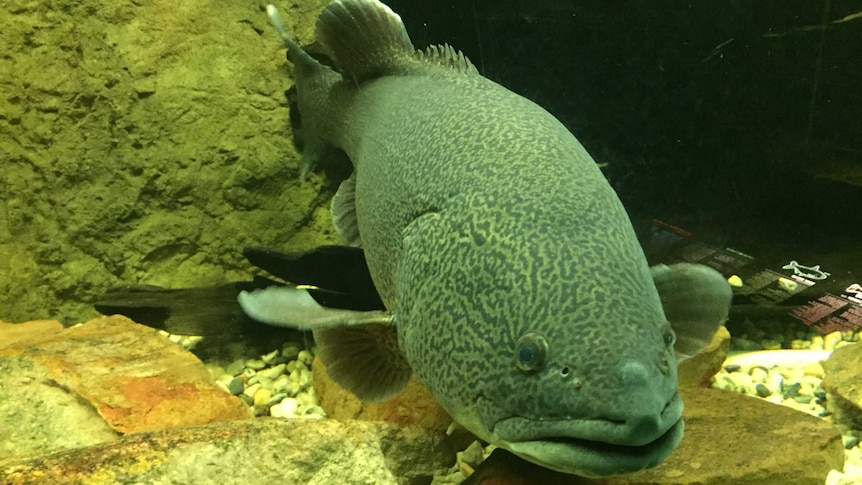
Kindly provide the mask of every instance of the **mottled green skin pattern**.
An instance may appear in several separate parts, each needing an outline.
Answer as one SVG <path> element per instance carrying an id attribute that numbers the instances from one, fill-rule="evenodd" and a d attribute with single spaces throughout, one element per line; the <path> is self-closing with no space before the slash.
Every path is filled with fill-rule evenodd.
<path id="1" fill-rule="evenodd" d="M 626 416 L 634 403 L 669 399 L 677 387 L 672 353 L 663 338 L 667 324 L 646 262 L 621 203 L 583 147 L 554 117 L 533 103 L 480 76 L 443 71 L 435 76 L 386 77 L 370 81 L 354 92 L 347 110 L 326 115 L 345 122 L 332 130 L 329 142 L 344 149 L 357 166 L 357 214 L 362 242 L 374 280 L 388 308 L 396 313 L 400 345 L 413 369 L 450 413 L 465 422 L 479 421 L 490 428 L 497 419 L 514 415 L 539 418 Z M 542 333 L 549 341 L 548 366 L 536 375 L 524 375 L 514 368 L 515 341 L 527 331 Z M 620 364 L 626 357 L 642 361 L 650 373 L 648 390 L 621 383 Z M 564 366 L 571 371 L 566 378 L 560 374 Z"/>
<path id="2" fill-rule="evenodd" d="M 507 417 L 561 421 L 559 430 L 542 431 L 547 436 L 570 436 L 567 421 L 596 418 L 620 421 L 661 411 L 676 395 L 676 372 L 667 323 L 647 264 L 622 205 L 590 156 L 561 123 L 539 106 L 474 73 L 462 72 L 405 58 L 404 75 L 371 79 L 359 86 L 325 71 L 308 80 L 297 76 L 303 120 L 324 142 L 343 149 L 356 165 L 356 208 L 361 240 L 375 284 L 388 308 L 396 314 L 399 345 L 411 367 L 457 421 L 484 439 L 503 446 L 508 444 L 495 427 Z M 525 332 L 538 332 L 550 344 L 545 367 L 527 375 L 515 368 L 516 342 Z M 621 445 L 642 445 L 657 438 L 669 425 L 658 431 L 646 428 L 642 443 L 589 423 L 579 423 L 576 436 L 600 440 L 606 435 Z M 608 474 L 603 463 L 560 464 L 533 457 L 534 461 L 569 472 Z M 531 422 L 511 424 L 506 434 L 536 439 Z M 635 373 L 621 370 L 630 362 L 637 362 Z"/>

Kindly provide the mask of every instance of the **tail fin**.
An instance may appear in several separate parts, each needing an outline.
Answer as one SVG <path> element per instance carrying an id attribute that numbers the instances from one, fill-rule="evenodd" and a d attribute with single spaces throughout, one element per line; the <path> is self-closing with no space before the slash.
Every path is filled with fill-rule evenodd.
<path id="1" fill-rule="evenodd" d="M 371 78 L 400 72 L 403 68 L 405 61 L 414 57 L 415 49 L 401 20 L 400 16 L 378 0 L 333 0 L 319 16 L 316 27 L 316 38 L 346 77 L 351 78 L 359 82 Z"/>

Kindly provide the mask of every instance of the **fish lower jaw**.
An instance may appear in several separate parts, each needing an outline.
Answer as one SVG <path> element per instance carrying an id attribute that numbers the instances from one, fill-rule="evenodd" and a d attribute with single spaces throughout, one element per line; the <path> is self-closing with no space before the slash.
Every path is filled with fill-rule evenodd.
<path id="1" fill-rule="evenodd" d="M 598 478 L 635 472 L 655 466 L 665 459 L 677 446 L 683 437 L 684 421 L 680 419 L 658 438 L 646 444 L 636 446 L 606 443 L 598 441 L 567 437 L 554 437 L 516 442 L 496 440 L 495 444 L 532 463 L 560 472 L 590 478 Z"/>

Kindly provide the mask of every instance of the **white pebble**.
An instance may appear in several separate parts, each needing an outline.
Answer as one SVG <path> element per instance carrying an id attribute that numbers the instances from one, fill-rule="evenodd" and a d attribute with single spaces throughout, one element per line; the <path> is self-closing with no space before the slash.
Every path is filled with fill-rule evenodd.
<path id="1" fill-rule="evenodd" d="M 299 404 L 296 399 L 288 397 L 284 399 L 279 403 L 270 407 L 270 415 L 274 417 L 284 418 L 287 417 L 295 417 Z"/>
<path id="2" fill-rule="evenodd" d="M 769 374 L 764 368 L 760 367 L 753 367 L 750 372 L 751 379 L 756 383 L 764 383 L 767 381 Z"/>
<path id="3" fill-rule="evenodd" d="M 769 372 L 769 376 L 766 383 L 767 387 L 774 392 L 779 393 L 781 392 L 784 380 L 784 378 L 780 372 L 774 369 Z"/>

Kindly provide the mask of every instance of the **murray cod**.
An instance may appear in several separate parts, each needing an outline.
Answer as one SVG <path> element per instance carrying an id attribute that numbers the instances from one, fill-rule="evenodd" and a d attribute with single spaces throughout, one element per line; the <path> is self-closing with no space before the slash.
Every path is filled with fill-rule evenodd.
<path id="1" fill-rule="evenodd" d="M 702 348 L 727 315 L 731 289 L 720 274 L 701 265 L 649 266 L 621 202 L 583 146 L 556 118 L 534 103 L 483 77 L 463 54 L 446 45 L 416 51 L 398 15 L 377 0 L 333 0 L 316 20 L 316 40 L 334 67 L 317 62 L 290 37 L 273 6 L 266 8 L 282 39 L 292 63 L 304 140 L 303 171 L 335 148 L 350 158 L 355 172 L 340 187 L 332 202 L 333 223 L 350 246 L 361 245 L 372 279 L 386 310 L 362 312 L 321 307 L 300 287 L 278 287 L 240 294 L 240 304 L 249 315 L 268 323 L 311 329 L 330 376 L 361 399 L 378 402 L 399 392 L 414 371 L 454 420 L 483 440 L 549 469 L 591 477 L 628 473 L 658 464 L 679 444 L 683 433 L 682 404 L 678 391 L 676 364 L 681 354 L 690 355 Z"/>

